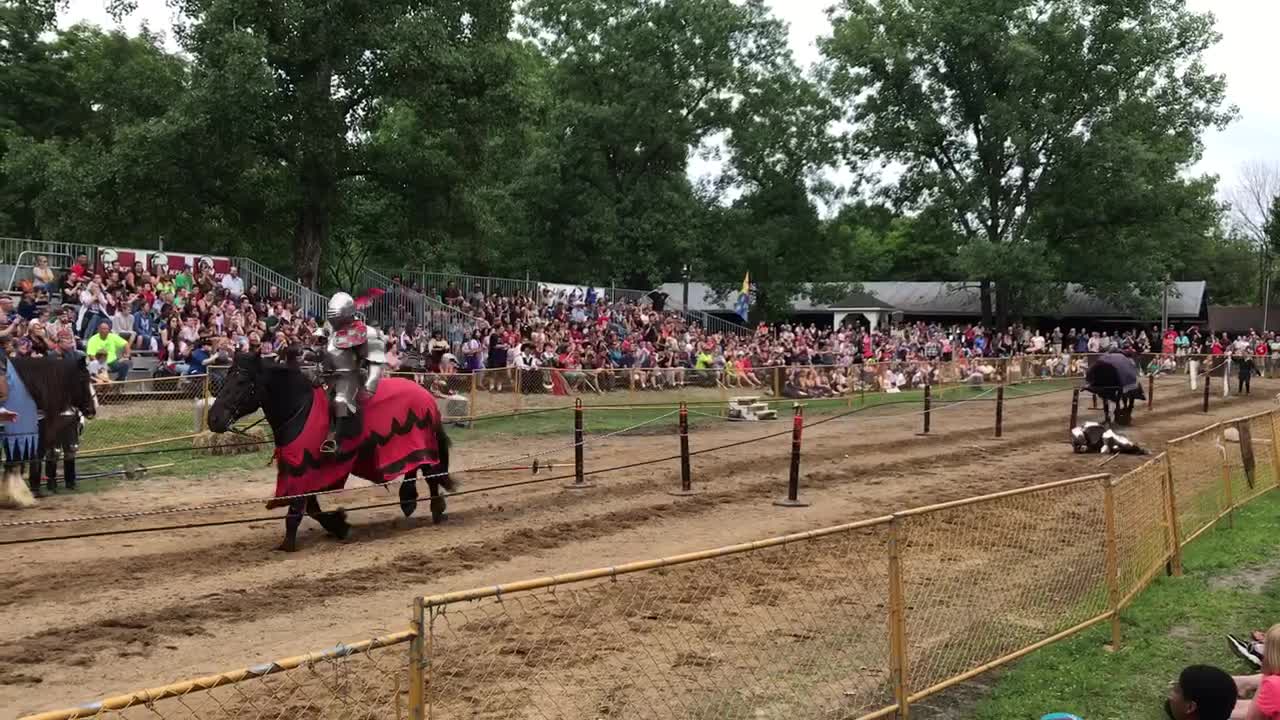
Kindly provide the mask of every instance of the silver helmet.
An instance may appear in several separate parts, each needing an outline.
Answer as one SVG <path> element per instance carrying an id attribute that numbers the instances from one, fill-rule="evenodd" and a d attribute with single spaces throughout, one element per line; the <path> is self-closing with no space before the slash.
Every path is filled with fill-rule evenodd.
<path id="1" fill-rule="evenodd" d="M 356 307 L 354 299 L 348 294 L 344 292 L 338 292 L 331 297 L 327 310 L 327 317 L 330 325 L 336 328 L 341 328 L 350 324 L 356 317 Z"/>

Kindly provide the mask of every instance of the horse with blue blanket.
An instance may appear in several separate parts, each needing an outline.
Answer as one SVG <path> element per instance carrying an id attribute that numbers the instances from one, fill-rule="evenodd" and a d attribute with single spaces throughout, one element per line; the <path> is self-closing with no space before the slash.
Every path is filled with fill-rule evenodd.
<path id="1" fill-rule="evenodd" d="M 1116 405 L 1115 422 L 1125 427 L 1131 423 L 1133 409 L 1137 400 L 1147 399 L 1139 378 L 1138 368 L 1133 359 L 1119 351 L 1113 350 L 1096 358 L 1087 370 L 1085 390 L 1102 399 L 1104 414 L 1104 424 L 1108 426 L 1112 424 L 1111 403 Z"/>
<path id="2" fill-rule="evenodd" d="M 0 504 L 20 507 L 32 504 L 35 500 L 22 479 L 23 468 L 33 464 L 33 486 L 38 485 L 39 473 L 38 463 L 57 447 L 63 449 L 69 487 L 74 487 L 74 443 L 69 438 L 78 437 L 81 417 L 92 418 L 96 413 L 96 394 L 84 359 L 0 357 L 3 373 L 0 404 L 11 414 L 0 428 L 0 448 L 3 452 L 4 478 L 0 488 Z"/>

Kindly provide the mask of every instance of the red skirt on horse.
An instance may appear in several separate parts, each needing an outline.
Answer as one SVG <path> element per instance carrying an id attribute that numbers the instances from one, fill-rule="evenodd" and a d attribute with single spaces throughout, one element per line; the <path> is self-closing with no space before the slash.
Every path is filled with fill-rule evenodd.
<path id="1" fill-rule="evenodd" d="M 330 426 L 328 397 L 322 388 L 315 388 L 304 430 L 292 442 L 276 449 L 277 477 L 275 497 L 281 498 L 342 488 L 349 474 L 379 484 L 398 479 L 423 466 L 429 471 L 441 462 L 436 430 L 441 424 L 440 412 L 433 396 L 417 383 L 402 378 L 384 378 L 373 397 L 362 397 L 360 432 L 356 436 L 340 440 L 338 452 L 331 455 L 320 452 Z M 288 501 L 272 500 L 267 507 L 288 506 Z"/>

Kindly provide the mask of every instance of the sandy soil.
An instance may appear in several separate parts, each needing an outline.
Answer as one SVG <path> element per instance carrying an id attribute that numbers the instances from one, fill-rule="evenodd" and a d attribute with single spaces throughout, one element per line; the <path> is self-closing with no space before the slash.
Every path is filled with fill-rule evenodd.
<path id="1" fill-rule="evenodd" d="M 870 517 L 901 509 L 1100 471 L 1098 457 L 1074 456 L 1065 442 L 1070 392 L 1012 401 L 1006 406 L 1004 439 L 991 438 L 994 404 L 976 401 L 935 409 L 932 435 L 919 437 L 920 416 L 901 407 L 863 413 L 810 428 L 805 431 L 802 494 L 811 507 L 784 510 L 769 502 L 784 494 L 791 441 L 787 435 L 693 458 L 696 497 L 676 498 L 666 493 L 679 483 L 675 462 L 594 476 L 593 490 L 571 491 L 554 482 L 468 494 L 451 499 L 449 522 L 432 526 L 424 502 L 418 516 L 405 520 L 394 507 L 353 515 L 353 539 L 346 543 L 333 542 L 310 520 L 303 525 L 301 553 L 273 553 L 283 527 L 279 521 L 0 547 L 0 603 L 7 619 L 0 631 L 0 715 L 73 705 L 97 697 L 231 668 L 406 628 L 413 596 L 679 553 Z M 190 480 L 150 480 L 97 494 L 52 498 L 21 514 L 0 510 L 0 522 L 134 511 L 268 496 L 272 486 L 271 471 Z M 1257 381 L 1251 398 L 1213 399 L 1211 418 L 1197 412 L 1199 400 L 1180 377 L 1158 384 L 1155 411 L 1139 410 L 1129 436 L 1159 452 L 1165 441 L 1214 421 L 1274 407 L 1279 381 Z M 257 504 L 195 513 L 0 530 L 0 539 L 265 516 Z M 589 436 L 586 461 L 588 470 L 672 455 L 678 447 L 674 435 Z M 455 452 L 455 469 L 537 453 L 562 463 L 573 453 L 552 439 L 497 438 L 461 444 Z M 786 423 L 732 424 L 695 429 L 693 451 L 789 429 Z M 367 488 L 324 501 L 326 508 L 396 500 L 385 488 Z M 528 476 L 461 475 L 466 490 Z M 1141 458 L 1120 457 L 1104 467 L 1115 474 L 1137 465 Z M 1097 416 L 1084 405 L 1082 420 Z"/>

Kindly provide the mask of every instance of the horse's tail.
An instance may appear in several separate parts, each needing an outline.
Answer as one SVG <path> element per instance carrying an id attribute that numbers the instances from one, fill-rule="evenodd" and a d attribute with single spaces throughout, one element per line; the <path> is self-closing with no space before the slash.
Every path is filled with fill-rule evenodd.
<path id="1" fill-rule="evenodd" d="M 436 472 L 442 474 L 438 480 L 439 484 L 449 492 L 456 490 L 458 484 L 449 474 L 449 460 L 450 440 L 444 429 L 444 424 L 441 420 L 435 427 L 435 432 L 439 461 Z"/>

